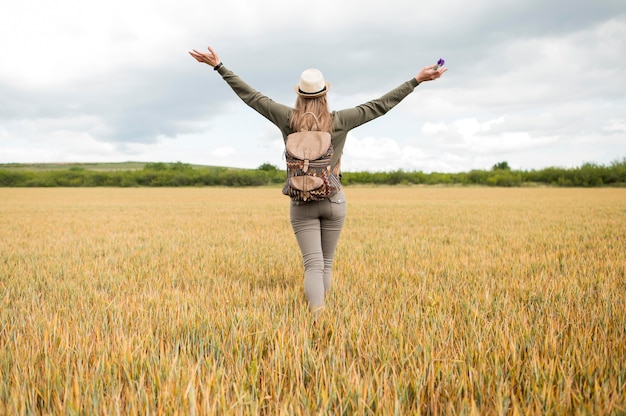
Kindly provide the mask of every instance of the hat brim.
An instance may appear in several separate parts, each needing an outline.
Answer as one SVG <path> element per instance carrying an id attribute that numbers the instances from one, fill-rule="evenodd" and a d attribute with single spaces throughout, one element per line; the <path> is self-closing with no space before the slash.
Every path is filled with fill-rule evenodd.
<path id="1" fill-rule="evenodd" d="M 326 94 L 331 88 L 331 84 L 327 82 L 325 82 L 325 88 L 322 90 L 318 92 L 314 93 L 306 93 L 301 91 L 298 84 L 294 88 L 294 92 L 300 96 L 304 98 L 314 98 L 322 96 Z"/>

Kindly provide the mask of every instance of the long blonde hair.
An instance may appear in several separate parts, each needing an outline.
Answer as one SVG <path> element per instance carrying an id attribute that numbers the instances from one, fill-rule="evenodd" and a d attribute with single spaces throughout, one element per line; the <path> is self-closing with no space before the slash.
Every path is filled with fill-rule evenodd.
<path id="1" fill-rule="evenodd" d="M 297 97 L 295 107 L 290 116 L 290 126 L 293 131 L 306 131 L 317 130 L 332 133 L 332 127 L 333 121 L 332 116 L 329 110 L 326 95 L 312 98 Z M 305 113 L 313 113 L 317 118 L 313 117 Z"/>

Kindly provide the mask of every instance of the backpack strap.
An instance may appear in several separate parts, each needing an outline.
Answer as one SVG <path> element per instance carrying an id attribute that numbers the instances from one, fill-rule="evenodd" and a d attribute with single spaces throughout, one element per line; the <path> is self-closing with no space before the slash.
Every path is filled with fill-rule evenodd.
<path id="1" fill-rule="evenodd" d="M 315 119 L 316 125 L 316 127 L 319 131 L 319 121 L 317 117 L 314 113 L 310 112 L 305 112 L 303 115 L 303 116 L 308 114 L 312 115 Z"/>
<path id="2" fill-rule="evenodd" d="M 340 176 L 341 172 L 341 158 L 340 158 L 335 166 L 332 170 L 333 174 L 338 177 Z"/>

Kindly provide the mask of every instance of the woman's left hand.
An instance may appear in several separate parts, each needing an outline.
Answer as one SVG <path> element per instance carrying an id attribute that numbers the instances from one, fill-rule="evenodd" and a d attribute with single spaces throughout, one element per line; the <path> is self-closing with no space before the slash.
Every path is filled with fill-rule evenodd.
<path id="1" fill-rule="evenodd" d="M 217 66 L 221 62 L 216 52 L 209 45 L 208 52 L 201 52 L 197 50 L 193 49 L 193 51 L 189 53 L 192 57 L 198 61 L 198 62 L 207 64 L 213 67 Z"/>

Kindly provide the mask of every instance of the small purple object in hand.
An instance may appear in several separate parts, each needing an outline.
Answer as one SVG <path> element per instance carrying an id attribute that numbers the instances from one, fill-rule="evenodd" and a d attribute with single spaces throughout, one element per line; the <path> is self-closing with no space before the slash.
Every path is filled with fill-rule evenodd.
<path id="1" fill-rule="evenodd" d="M 437 62 L 437 63 L 434 69 L 437 70 L 442 66 L 444 65 L 445 61 L 443 58 L 440 58 Z"/>

